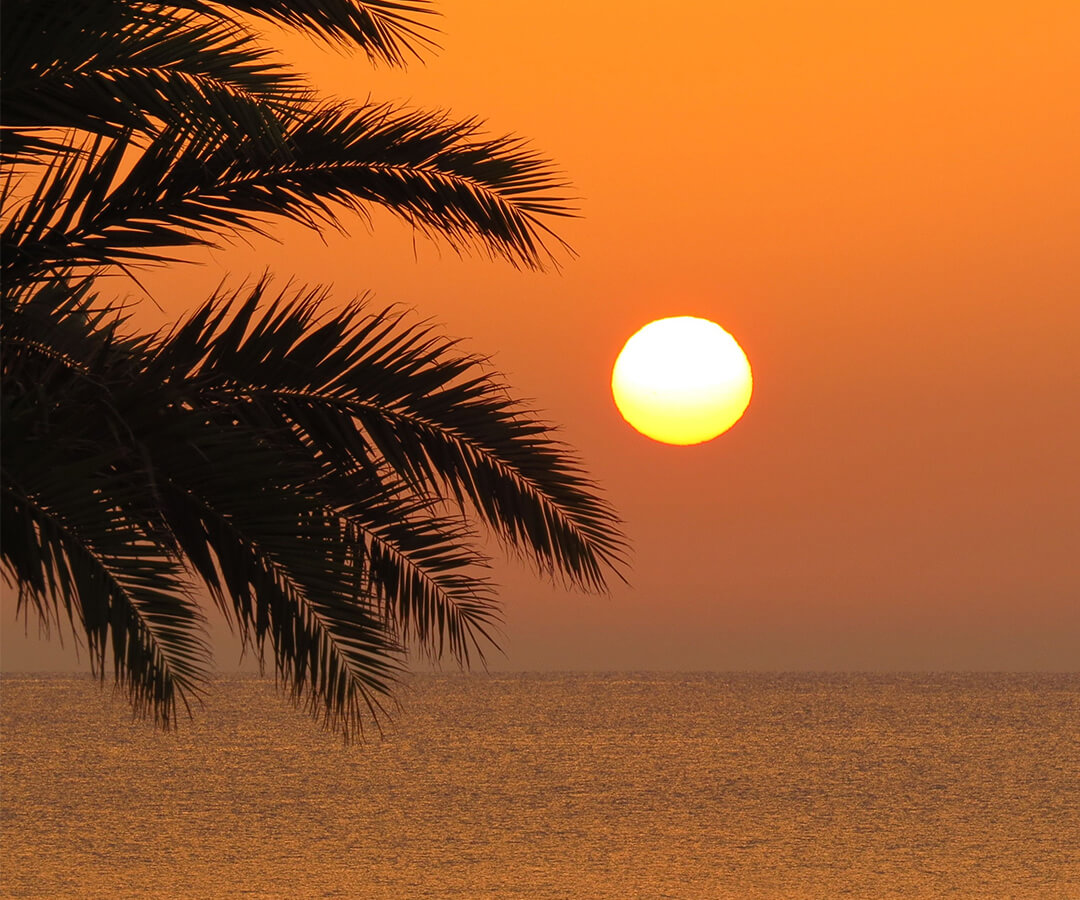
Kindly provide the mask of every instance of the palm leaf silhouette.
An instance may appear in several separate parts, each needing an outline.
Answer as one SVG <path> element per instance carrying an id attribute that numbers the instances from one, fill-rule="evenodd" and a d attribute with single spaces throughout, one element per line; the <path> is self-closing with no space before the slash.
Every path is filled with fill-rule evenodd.
<path id="1" fill-rule="evenodd" d="M 105 613 L 72 600 L 89 596 L 90 579 L 110 577 L 117 584 L 108 602 L 132 608 L 116 670 L 122 681 L 135 682 L 160 669 L 160 687 L 145 699 L 166 722 L 177 697 L 198 686 L 201 639 L 184 572 L 195 573 L 258 655 L 270 654 L 282 679 L 331 725 L 349 733 L 387 691 L 407 644 L 465 663 L 488 642 L 498 614 L 475 531 L 461 515 L 469 514 L 544 568 L 586 588 L 604 588 L 604 575 L 623 561 L 615 516 L 567 448 L 548 437 L 549 428 L 514 401 L 481 359 L 458 352 L 456 344 L 394 309 L 369 312 L 362 299 L 330 312 L 323 289 L 300 289 L 268 298 L 263 280 L 244 295 L 216 295 L 173 330 L 146 338 L 128 338 L 77 282 L 66 305 L 29 291 L 4 314 L 5 421 L 4 564 L 28 601 L 41 611 L 58 592 L 71 619 L 88 632 L 99 665 L 105 664 L 97 634 Z M 165 655 L 155 642 L 160 630 L 185 642 Z M 55 400 L 49 409 L 36 400 L 41 390 Z M 44 333 L 56 338 L 46 343 L 25 337 Z M 79 567 L 100 573 L 66 577 Z M 53 317 L 47 331 L 35 319 Z M 119 626 L 109 619 L 114 645 Z"/>
<path id="2" fill-rule="evenodd" d="M 134 333 L 122 309 L 98 297 L 95 278 L 104 271 L 169 262 L 182 247 L 217 244 L 284 218 L 321 231 L 381 207 L 462 253 L 476 248 L 519 266 L 542 268 L 562 243 L 547 223 L 570 212 L 564 181 L 551 164 L 514 136 L 491 136 L 479 120 L 385 104 L 324 102 L 258 41 L 243 17 L 270 21 L 398 65 L 432 45 L 426 2 L 143 2 L 139 0 L 89 0 L 71 7 L 56 0 L 3 0 L 2 107 L 0 358 L 4 427 L 0 434 L 0 570 L 18 590 L 20 612 L 52 626 L 66 617 L 86 639 L 95 672 L 111 667 L 137 707 L 167 726 L 201 689 L 210 659 L 197 592 L 206 591 L 259 660 L 268 660 L 295 700 L 348 738 L 381 709 L 411 650 L 468 664 L 490 647 L 500 614 L 482 543 L 489 534 L 546 574 L 587 590 L 602 590 L 626 560 L 617 518 L 574 454 L 532 410 L 520 405 L 486 362 L 398 308 L 371 309 L 363 297 L 332 310 L 325 289 L 296 287 L 272 295 L 266 277 L 243 291 L 218 292 L 169 331 Z"/>
<path id="3" fill-rule="evenodd" d="M 281 142 L 280 116 L 287 116 L 310 95 L 299 77 L 274 59 L 276 55 L 256 42 L 254 33 L 236 22 L 153 5 L 91 0 L 76 4 L 50 0 L 13 4 L 7 0 L 5 10 L 16 4 L 18 14 L 5 19 L 0 48 L 5 133 L 47 128 L 72 128 L 113 137 L 128 130 L 153 136 L 165 125 L 193 134 L 216 129 L 235 139 L 260 137 Z"/>
<path id="4" fill-rule="evenodd" d="M 364 215 L 372 205 L 387 209 L 425 233 L 443 238 L 460 251 L 475 245 L 518 264 L 536 268 L 551 258 L 543 239 L 553 235 L 540 217 L 566 214 L 559 191 L 566 186 L 549 165 L 512 138 L 485 138 L 475 120 L 453 121 L 445 116 L 386 106 L 357 109 L 331 104 L 300 115 L 286 134 L 290 150 L 272 161 L 247 152 L 248 143 L 210 141 L 167 129 L 153 139 L 126 174 L 121 170 L 130 148 L 131 133 L 70 146 L 49 165 L 33 193 L 21 203 L 8 203 L 12 211 L 0 236 L 4 277 L 15 283 L 38 278 L 55 269 L 170 261 L 161 250 L 200 244 L 217 245 L 219 234 L 248 229 L 262 233 L 267 216 L 285 217 L 316 229 L 339 225 L 342 210 Z"/>

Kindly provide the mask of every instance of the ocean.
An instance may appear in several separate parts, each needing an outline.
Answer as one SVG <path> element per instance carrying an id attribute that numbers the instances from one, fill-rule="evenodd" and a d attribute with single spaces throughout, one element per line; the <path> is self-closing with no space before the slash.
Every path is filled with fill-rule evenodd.
<path id="1" fill-rule="evenodd" d="M 423 675 L 408 680 L 391 722 L 348 748 L 293 708 L 263 678 L 237 677 L 215 680 L 202 707 L 169 734 L 132 719 L 124 700 L 87 677 L 6 675 L 0 683 L 0 896 L 24 898 L 649 898 L 906 898 L 1080 898 L 1080 674 L 622 674 Z"/>

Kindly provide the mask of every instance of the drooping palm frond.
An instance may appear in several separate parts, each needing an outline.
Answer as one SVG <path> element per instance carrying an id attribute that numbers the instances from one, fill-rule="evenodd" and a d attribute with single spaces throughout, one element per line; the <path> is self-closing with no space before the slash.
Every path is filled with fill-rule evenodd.
<path id="1" fill-rule="evenodd" d="M 58 0 L 3 0 L 5 26 L 0 37 L 0 106 L 3 110 L 3 135 L 8 159 L 35 129 L 69 128 L 112 137 L 128 131 L 153 136 L 166 126 L 193 136 L 217 133 L 222 139 L 243 140 L 280 152 L 284 146 L 282 123 L 310 97 L 299 76 L 280 64 L 241 24 L 148 4 L 93 0 L 72 4 Z"/>
<path id="2" fill-rule="evenodd" d="M 96 307 L 83 284 L 59 283 L 6 295 L 2 346 L 6 427 L 3 433 L 5 570 L 42 617 L 61 606 L 84 629 L 99 662 L 108 637 L 119 676 L 166 722 L 177 699 L 196 688 L 206 657 L 183 573 L 198 577 L 260 658 L 269 654 L 282 681 L 326 723 L 350 735 L 389 690 L 407 647 L 464 663 L 490 643 L 499 611 L 468 516 L 477 516 L 519 553 L 582 587 L 600 589 L 621 564 L 623 546 L 616 517 L 572 456 L 482 365 L 423 323 L 409 324 L 401 311 L 369 312 L 362 300 L 327 313 L 325 290 L 299 290 L 269 299 L 265 281 L 244 294 L 216 296 L 167 334 L 131 338 L 121 335 L 110 311 Z"/>
<path id="3" fill-rule="evenodd" d="M 288 26 L 343 47 L 356 47 L 364 51 L 373 61 L 403 66 L 411 56 L 418 58 L 422 50 L 433 46 L 432 28 L 423 18 L 434 14 L 428 0 L 220 0 L 174 0 L 172 5 L 207 12 L 215 12 L 225 9 Z"/>
<path id="4" fill-rule="evenodd" d="M 127 438 L 124 418 L 116 406 L 108 359 L 116 353 L 114 315 L 94 307 L 85 283 L 68 286 L 51 285 L 35 303 L 4 305 L 2 365 L 3 376 L 0 514 L 4 538 L 0 555 L 6 576 L 18 587 L 20 608 L 32 607 L 46 625 L 64 615 L 86 636 L 93 669 L 103 675 L 110 654 L 117 682 L 127 687 L 137 709 L 152 711 L 166 726 L 174 719 L 178 700 L 185 703 L 203 682 L 206 651 L 200 609 L 190 596 L 190 585 L 172 545 L 147 518 L 129 515 L 130 505 L 143 497 L 147 485 L 128 476 L 132 455 L 139 451 Z"/>
<path id="5" fill-rule="evenodd" d="M 358 729 L 365 712 L 375 713 L 402 668 L 403 641 L 369 594 L 367 577 L 340 518 L 319 489 L 312 462 L 294 453 L 283 456 L 281 446 L 240 423 L 227 421 L 213 403 L 200 408 L 190 404 L 203 425 L 180 424 L 172 434 L 148 434 L 147 448 L 158 486 L 160 514 L 192 569 L 197 572 L 246 644 L 251 645 L 260 660 L 270 655 L 280 681 L 327 724 L 348 734 Z"/>
<path id="6" fill-rule="evenodd" d="M 202 612 L 190 594 L 191 586 L 181 565 L 129 522 L 113 504 L 120 494 L 115 480 L 103 476 L 101 464 L 91 472 L 52 457 L 41 441 L 27 440 L 19 447 L 21 410 L 4 401 L 5 429 L 14 429 L 16 434 L 5 437 L 4 480 L 0 502 L 4 533 L 3 565 L 12 582 L 18 584 L 20 606 L 33 606 L 41 620 L 48 621 L 59 614 L 48 606 L 61 604 L 72 625 L 86 635 L 92 668 L 103 676 L 110 655 L 116 682 L 128 690 L 137 712 L 151 713 L 167 727 L 176 717 L 177 704 L 198 693 L 205 679 L 206 646 Z"/>
<path id="7" fill-rule="evenodd" d="M 210 395 L 242 397 L 229 414 L 281 437 L 283 453 L 297 442 L 320 459 L 335 482 L 335 494 L 358 538 L 363 539 L 378 591 L 398 604 L 393 617 L 410 626 L 422 644 L 427 644 L 436 617 L 448 623 L 449 650 L 463 659 L 475 632 L 493 621 L 487 588 L 471 574 L 464 581 L 459 572 L 483 563 L 467 547 L 468 533 L 452 528 L 455 520 L 425 519 L 430 501 L 474 513 L 510 546 L 545 569 L 587 589 L 605 589 L 605 574 L 619 569 L 625 549 L 614 514 L 566 447 L 551 439 L 548 427 L 511 400 L 503 384 L 484 370 L 482 360 L 457 352 L 454 343 L 390 310 L 369 315 L 360 301 L 319 319 L 321 292 L 300 292 L 265 303 L 266 283 L 259 283 L 247 297 L 215 298 L 178 328 L 155 354 L 156 377 L 199 383 Z M 420 550 L 430 555 L 416 565 Z"/>
<path id="8" fill-rule="evenodd" d="M 33 167 L 47 164 L 53 160 L 57 154 L 65 153 L 69 146 L 66 134 L 52 135 L 48 130 L 34 129 L 4 128 L 0 123 L 0 165 L 7 169 L 7 174 L 13 176 Z"/>
<path id="9" fill-rule="evenodd" d="M 478 245 L 517 264 L 537 267 L 550 257 L 544 239 L 557 240 L 541 218 L 568 214 L 563 181 L 548 162 L 512 139 L 486 137 L 475 120 L 453 121 L 446 116 L 387 106 L 353 108 L 339 104 L 318 107 L 295 120 L 286 136 L 291 151 L 274 162 L 246 152 L 247 144 L 199 140 L 169 128 L 156 136 L 125 175 L 121 169 L 131 136 L 98 141 L 57 157 L 44 174 L 36 193 L 14 208 L 1 234 L 4 278 L 20 283 L 59 266 L 97 266 L 168 260 L 165 249 L 214 242 L 217 235 L 245 229 L 260 231 L 268 216 L 282 216 L 314 228 L 341 227 L 341 211 L 365 214 L 373 205 L 387 209 L 429 235 L 463 251 Z"/>
<path id="10" fill-rule="evenodd" d="M 255 313 L 265 301 L 266 283 L 260 281 L 246 298 L 215 298 L 178 329 L 173 338 L 187 360 L 201 359 L 200 368 L 173 376 L 235 387 L 282 433 L 297 434 L 341 472 L 371 471 L 384 462 L 415 492 L 459 505 L 466 501 L 502 539 L 536 561 L 546 572 L 562 574 L 579 587 L 604 590 L 606 574 L 622 563 L 624 547 L 616 517 L 567 447 L 551 438 L 551 428 L 511 399 L 507 387 L 485 370 L 483 360 L 457 351 L 455 343 L 422 324 L 407 325 L 404 314 L 387 310 L 372 316 L 359 300 L 319 320 L 321 296 L 317 291 L 273 299 L 260 316 Z M 158 364 L 168 365 L 168 349 L 162 349 Z M 221 327 L 227 312 L 232 312 L 231 325 Z"/>
<path id="11" fill-rule="evenodd" d="M 2 435 L 3 488 L 0 503 L 5 539 L 1 555 L 6 577 L 20 588 L 20 604 L 48 622 L 65 613 L 86 636 L 96 671 L 103 671 L 106 655 L 111 655 L 118 682 L 128 687 L 137 706 L 167 725 L 175 718 L 175 703 L 197 692 L 208 659 L 199 610 L 189 597 L 190 573 L 203 578 L 260 656 L 268 652 L 283 683 L 316 714 L 348 737 L 387 692 L 400 666 L 401 640 L 380 610 L 342 520 L 319 489 L 320 465 L 230 418 L 227 407 L 191 403 L 189 385 L 144 377 L 155 350 L 153 339 L 117 337 L 114 320 L 76 286 L 63 300 L 64 287 L 53 283 L 47 290 L 6 296 L 3 324 L 4 427 Z"/>

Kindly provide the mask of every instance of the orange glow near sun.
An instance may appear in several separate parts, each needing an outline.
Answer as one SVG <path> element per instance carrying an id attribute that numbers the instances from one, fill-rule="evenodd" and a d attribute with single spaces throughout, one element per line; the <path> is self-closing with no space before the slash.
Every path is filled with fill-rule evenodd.
<path id="1" fill-rule="evenodd" d="M 617 408 L 625 420 L 639 432 L 657 441 L 678 445 L 691 445 L 711 440 L 729 429 L 741 418 L 750 401 L 752 390 L 752 373 L 747 357 L 733 337 L 716 324 L 706 319 L 683 316 L 657 320 L 645 326 L 629 339 L 617 358 L 612 375 L 612 391 Z"/>

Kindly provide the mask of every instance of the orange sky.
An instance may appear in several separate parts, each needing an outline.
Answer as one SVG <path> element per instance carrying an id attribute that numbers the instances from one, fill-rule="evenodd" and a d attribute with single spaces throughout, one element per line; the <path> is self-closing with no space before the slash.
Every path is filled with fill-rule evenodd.
<path id="1" fill-rule="evenodd" d="M 558 273 L 534 274 L 434 247 L 385 217 L 325 243 L 296 227 L 277 228 L 284 245 L 264 243 L 204 255 L 204 265 L 150 274 L 146 280 L 171 316 L 201 299 L 228 272 L 237 281 L 268 266 L 283 279 L 333 283 L 341 298 L 370 289 L 379 301 L 404 301 L 493 359 L 517 390 L 561 425 L 621 512 L 635 550 L 630 586 L 601 599 L 564 594 L 509 566 L 503 573 L 506 657 L 491 656 L 493 669 L 1076 669 L 1080 664 L 1080 179 L 1080 5 L 1073 0 L 1002 2 L 815 0 L 684 3 L 665 13 L 655 3 L 565 0 L 536 4 L 443 0 L 442 52 L 405 73 L 373 72 L 362 59 L 329 56 L 292 37 L 288 50 L 328 93 L 398 100 L 485 116 L 495 131 L 523 134 L 558 162 L 574 183 L 582 216 L 560 230 L 577 252 Z M 684 449 L 652 443 L 622 423 L 609 397 L 610 368 L 625 338 L 651 319 L 682 313 L 710 317 L 736 336 L 754 365 L 755 395 L 744 421 L 712 443 Z M 61 667 L 72 656 L 21 638 L 5 609 L 4 669 Z M 235 653 L 219 652 L 218 666 L 231 670 Z"/>

